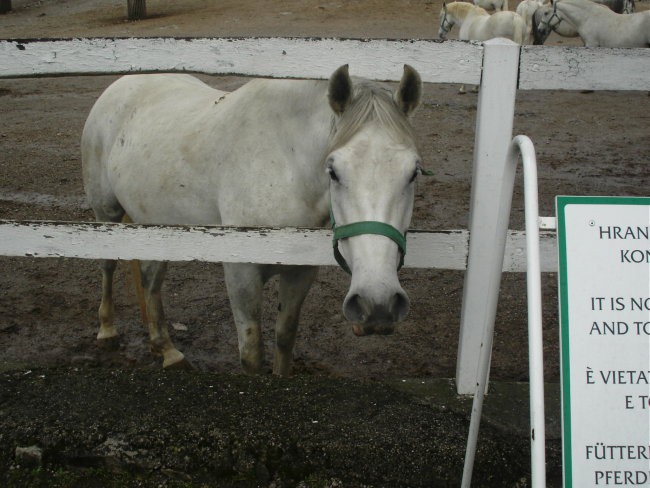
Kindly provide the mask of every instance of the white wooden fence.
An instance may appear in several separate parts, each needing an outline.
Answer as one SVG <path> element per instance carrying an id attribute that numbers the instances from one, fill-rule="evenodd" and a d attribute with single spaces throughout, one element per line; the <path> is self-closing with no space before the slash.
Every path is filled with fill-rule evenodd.
<path id="1" fill-rule="evenodd" d="M 565 48 L 540 46 L 519 46 L 499 38 L 482 44 L 458 41 L 297 39 L 293 38 L 198 39 L 135 38 L 127 39 L 97 39 L 0 41 L 0 78 L 147 72 L 188 72 L 324 79 L 341 64 L 350 63 L 355 75 L 384 80 L 399 80 L 404 62 L 415 66 L 426 83 L 481 84 L 478 106 L 469 230 L 410 233 L 405 267 L 466 269 L 457 372 L 458 393 L 474 393 L 483 332 L 495 320 L 501 271 L 526 271 L 525 238 L 522 232 L 507 231 L 514 175 L 507 171 L 507 154 L 511 139 L 516 90 L 558 89 L 575 90 L 650 90 L 650 49 Z M 213 227 L 170 227 L 85 223 L 0 221 L 0 255 L 13 256 L 173 260 L 190 260 L 335 265 L 331 250 L 331 234 L 325 230 L 295 229 L 244 229 Z M 542 232 L 541 271 L 557 271 L 554 233 Z"/>

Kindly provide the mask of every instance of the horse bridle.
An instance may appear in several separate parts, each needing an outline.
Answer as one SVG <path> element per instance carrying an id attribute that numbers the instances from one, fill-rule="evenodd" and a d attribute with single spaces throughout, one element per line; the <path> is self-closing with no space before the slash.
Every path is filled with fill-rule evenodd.
<path id="1" fill-rule="evenodd" d="M 333 246 L 334 256 L 338 264 L 350 275 L 351 271 L 345 259 L 341 254 L 338 248 L 338 240 L 366 234 L 380 235 L 387 237 L 396 243 L 400 251 L 400 261 L 397 269 L 399 270 L 403 265 L 406 252 L 406 235 L 391 225 L 383 222 L 375 221 L 362 221 L 343 225 L 336 227 L 335 220 L 330 203 L 330 219 L 333 232 Z"/>
<path id="2" fill-rule="evenodd" d="M 445 33 L 445 34 L 449 33 L 449 32 L 453 26 L 453 24 L 447 20 L 448 11 L 445 8 L 444 13 L 444 14 L 440 27 Z"/>
<path id="3" fill-rule="evenodd" d="M 552 14 L 547 21 L 542 20 L 540 23 L 546 25 L 549 31 L 551 31 L 555 29 L 553 28 L 560 24 L 563 19 L 557 13 L 557 2 L 555 2 L 553 6 L 553 10 Z M 558 21 L 553 25 L 550 24 L 555 17 Z"/>

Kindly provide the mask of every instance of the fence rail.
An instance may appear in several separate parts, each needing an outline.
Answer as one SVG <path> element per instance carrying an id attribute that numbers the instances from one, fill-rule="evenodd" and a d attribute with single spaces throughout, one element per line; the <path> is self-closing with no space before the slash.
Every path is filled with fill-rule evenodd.
<path id="1" fill-rule="evenodd" d="M 308 78 L 326 79 L 340 64 L 349 63 L 355 75 L 396 82 L 401 74 L 400 66 L 405 63 L 415 65 L 425 82 L 442 83 L 480 84 L 484 46 L 477 42 L 425 40 L 392 40 L 281 38 L 85 38 L 60 40 L 34 39 L 0 41 L 0 78 L 100 74 L 121 74 L 141 72 L 198 72 L 208 74 L 235 74 L 249 76 Z M 518 87 L 523 90 L 552 89 L 577 90 L 649 90 L 650 57 L 646 48 L 627 49 L 521 46 Z"/>
<path id="2" fill-rule="evenodd" d="M 324 229 L 289 228 L 246 228 L 211 226 L 165 226 L 105 223 L 22 221 L 0 220 L 0 255 L 44 258 L 61 257 L 88 259 L 119 259 L 123 260 L 142 259 L 170 261 L 236 262 L 296 265 L 337 265 L 331 249 L 331 231 Z M 418 268 L 464 270 L 467 266 L 469 234 L 468 230 L 432 231 L 409 230 L 405 267 Z M 510 272 L 522 272 L 526 270 L 525 233 L 521 231 L 509 231 L 503 270 Z M 553 272 L 557 270 L 554 232 L 542 232 L 542 271 Z"/>

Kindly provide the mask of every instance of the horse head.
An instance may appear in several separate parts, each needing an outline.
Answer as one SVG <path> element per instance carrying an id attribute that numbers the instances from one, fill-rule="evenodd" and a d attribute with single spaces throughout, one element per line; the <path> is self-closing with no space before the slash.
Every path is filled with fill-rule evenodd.
<path id="1" fill-rule="evenodd" d="M 344 316 L 355 324 L 352 328 L 357 335 L 393 332 L 394 324 L 404 319 L 409 309 L 409 299 L 399 283 L 397 272 L 403 261 L 406 242 L 405 234 L 410 222 L 413 207 L 416 177 L 422 171 L 413 131 L 408 118 L 420 103 L 422 89 L 420 75 L 406 64 L 399 87 L 392 93 L 381 85 L 364 80 L 352 82 L 346 64 L 330 76 L 328 93 L 329 103 L 335 115 L 331 139 L 325 163 L 330 180 L 331 219 L 334 230 L 335 255 L 342 267 L 351 274 L 351 284 L 343 305 Z"/>
<path id="2" fill-rule="evenodd" d="M 545 6 L 541 6 L 534 10 L 532 17 L 531 26 L 531 30 L 533 37 L 533 45 L 543 45 L 546 40 L 550 34 L 550 30 L 547 30 L 543 33 L 539 28 L 543 14 L 549 9 Z"/>
<path id="3" fill-rule="evenodd" d="M 534 44 L 543 44 L 546 39 L 555 28 L 562 22 L 563 18 L 558 14 L 557 5 L 557 0 L 552 0 L 550 5 L 545 5 L 536 10 L 533 16 L 534 34 L 535 39 Z"/>
<path id="4" fill-rule="evenodd" d="M 439 17 L 440 17 L 440 25 L 438 34 L 440 39 L 445 39 L 447 35 L 452 28 L 454 24 L 453 19 L 449 18 L 446 2 L 443 2 L 443 5 L 441 9 Z"/>

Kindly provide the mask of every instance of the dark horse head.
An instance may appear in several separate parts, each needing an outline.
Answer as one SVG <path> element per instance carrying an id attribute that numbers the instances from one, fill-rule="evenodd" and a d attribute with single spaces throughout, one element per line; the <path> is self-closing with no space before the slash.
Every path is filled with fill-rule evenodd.
<path id="1" fill-rule="evenodd" d="M 543 45 L 546 40 L 550 34 L 550 30 L 543 32 L 539 29 L 539 24 L 543 15 L 544 9 L 540 7 L 536 9 L 532 16 L 532 27 L 533 41 L 533 45 Z"/>

